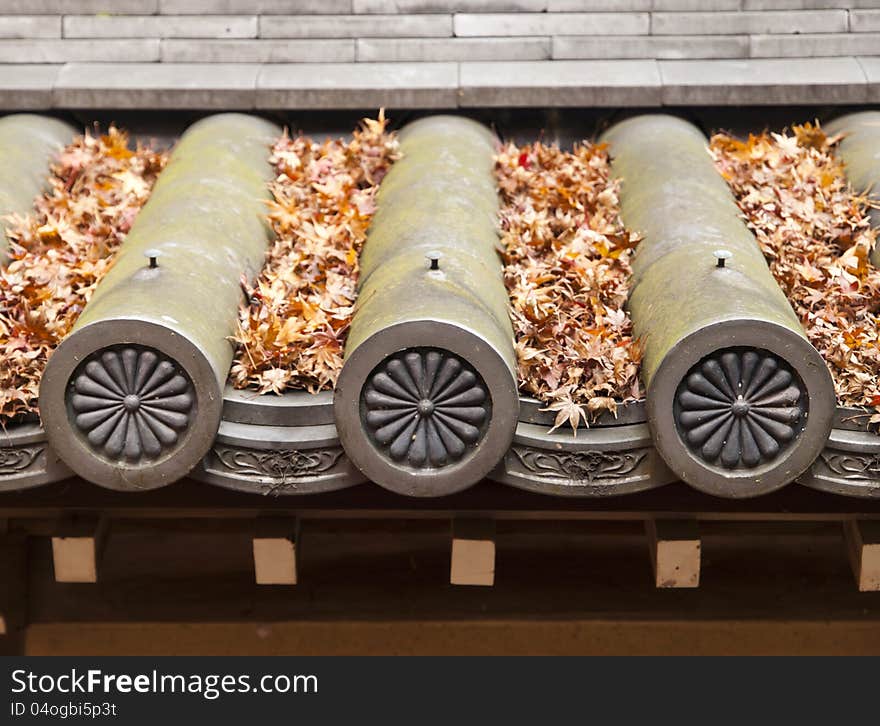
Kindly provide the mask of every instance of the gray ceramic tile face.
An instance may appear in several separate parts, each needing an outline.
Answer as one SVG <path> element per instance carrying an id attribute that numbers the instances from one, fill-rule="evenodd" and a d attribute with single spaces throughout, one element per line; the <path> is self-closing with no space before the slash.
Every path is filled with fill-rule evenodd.
<path id="1" fill-rule="evenodd" d="M 442 61 L 542 60 L 550 58 L 551 46 L 551 38 L 473 38 L 423 39 L 357 39 L 357 60 L 363 62 L 409 62 Z"/>
<path id="2" fill-rule="evenodd" d="M 454 19 L 455 36 L 535 36 L 568 34 L 573 35 L 629 35 L 648 34 L 650 27 L 650 16 L 646 13 L 527 13 L 523 14 L 457 14 Z"/>
<path id="3" fill-rule="evenodd" d="M 660 99 L 659 75 L 654 61 L 619 60 L 615 61 L 569 61 L 502 63 L 461 63 L 461 106 L 513 106 L 524 107 L 557 106 L 618 106 L 659 105 Z"/>
<path id="4" fill-rule="evenodd" d="M 0 40 L 0 63 L 14 64 L 23 62 L 34 63 L 101 62 L 123 63 L 136 62 L 155 62 L 159 60 L 159 39 L 133 40 L 92 40 L 76 39 L 74 40 Z"/>
<path id="5" fill-rule="evenodd" d="M 846 9 L 858 6 L 858 0 L 743 0 L 743 10 L 794 10 L 827 9 L 833 8 Z M 868 2 L 876 2 L 876 0 L 865 0 Z"/>
<path id="6" fill-rule="evenodd" d="M 147 15 L 156 13 L 158 9 L 158 0 L 3 0 L 3 12 L 9 14 L 84 14 L 105 13 L 111 11 L 115 14 L 126 14 Z"/>
<path id="7" fill-rule="evenodd" d="M 257 16 L 111 16 L 107 15 L 81 16 L 68 15 L 63 18 L 63 33 L 65 38 L 251 38 L 257 35 Z"/>
<path id="8" fill-rule="evenodd" d="M 214 14 L 290 14 L 293 9 L 299 14 L 328 14 L 333 13 L 346 14 L 351 12 L 353 0 L 158 0 L 160 14 L 195 15 Z"/>
<path id="9" fill-rule="evenodd" d="M 63 67 L 58 76 L 53 97 L 55 106 L 74 108 L 152 108 L 213 109 L 217 108 L 246 109 L 253 108 L 258 66 L 250 64 L 92 64 L 72 63 Z"/>
<path id="10" fill-rule="evenodd" d="M 828 59 L 763 59 L 695 61 L 658 61 L 663 84 L 663 104 L 668 105 L 735 105 L 739 104 L 774 105 L 821 103 L 863 103 L 866 97 L 865 75 L 854 58 L 832 58 Z"/>
<path id="11" fill-rule="evenodd" d="M 653 0 L 653 5 L 652 10 L 657 11 L 733 11 L 740 10 L 742 0 Z"/>
<path id="12" fill-rule="evenodd" d="M 876 32 L 880 31 L 880 9 L 875 10 L 852 10 L 850 13 L 850 27 L 853 32 L 861 33 L 862 32 Z"/>
<path id="13" fill-rule="evenodd" d="M 865 55 L 880 55 L 880 33 L 842 34 L 767 35 L 756 35 L 750 37 L 750 55 L 755 58 L 806 58 Z"/>
<path id="14" fill-rule="evenodd" d="M 656 35 L 714 35 L 792 33 L 846 32 L 848 27 L 847 12 L 843 10 L 821 10 L 823 11 L 781 12 L 712 12 L 653 13 L 652 18 L 651 32 Z"/>
<path id="15" fill-rule="evenodd" d="M 558 59 L 618 59 L 622 58 L 671 59 L 729 58 L 749 57 L 749 36 L 713 36 L 707 37 L 655 36 L 594 37 L 564 36 L 553 38 L 553 58 Z"/>
<path id="16" fill-rule="evenodd" d="M 651 11 L 653 0 L 548 0 L 548 11 L 553 12 L 588 12 L 605 11 L 626 12 Z"/>
<path id="17" fill-rule="evenodd" d="M 0 38 L 18 39 L 31 38 L 61 38 L 61 18 L 49 16 L 28 16 L 0 15 Z"/>
<path id="18" fill-rule="evenodd" d="M 274 38 L 347 38 L 370 37 L 452 37 L 452 15 L 360 15 L 358 16 L 261 16 L 259 22 L 259 37 Z"/>
<path id="19" fill-rule="evenodd" d="M 460 12 L 542 12 L 548 9 L 548 0 L 353 0 L 353 12 L 358 13 L 437 13 Z"/>
<path id="20" fill-rule="evenodd" d="M 876 55 L 880 55 L 880 0 L 0 0 L 0 68 L 8 75 L 27 65 L 100 62 L 104 80 L 85 79 L 78 86 L 66 67 L 57 95 L 83 107 L 87 101 L 108 106 L 251 107 L 259 94 L 273 109 L 298 102 L 318 108 L 388 105 L 443 107 L 463 105 L 616 105 L 666 103 L 854 103 L 877 96 Z M 155 61 L 172 64 L 182 79 L 149 67 Z M 263 68 L 259 64 L 285 65 L 286 80 Z M 756 64 L 738 66 L 723 63 L 752 56 Z M 46 98 L 46 89 L 25 89 L 33 99 Z M 656 82 L 661 67 L 668 76 L 665 90 Z M 689 60 L 695 65 L 669 66 L 666 62 Z M 354 71 L 355 61 L 372 68 Z M 809 57 L 822 58 L 820 65 L 810 65 Z M 257 78 L 268 84 L 257 92 Z"/>
<path id="21" fill-rule="evenodd" d="M 876 57 L 860 57 L 857 60 L 866 77 L 867 83 L 867 101 L 871 103 L 880 103 L 880 58 Z"/>
<path id="22" fill-rule="evenodd" d="M 161 58 L 162 62 L 195 63 L 284 63 L 301 62 L 308 63 L 331 62 L 350 62 L 355 60 L 355 41 L 351 39 L 327 40 L 270 40 L 266 39 L 244 40 L 192 40 L 168 39 L 161 41 Z"/>
<path id="23" fill-rule="evenodd" d="M 457 105 L 458 87 L 458 69 L 456 63 L 421 63 L 402 66 L 396 64 L 376 63 L 365 64 L 271 65 L 263 66 L 258 77 L 257 107 L 262 109 L 295 108 L 313 109 L 332 108 L 366 108 L 373 109 L 383 106 L 391 108 L 452 108 Z"/>
<path id="24" fill-rule="evenodd" d="M 53 104 L 53 88 L 60 69 L 58 65 L 20 65 L 10 66 L 0 66 L 0 106 L 5 110 L 34 110 L 51 108 Z"/>

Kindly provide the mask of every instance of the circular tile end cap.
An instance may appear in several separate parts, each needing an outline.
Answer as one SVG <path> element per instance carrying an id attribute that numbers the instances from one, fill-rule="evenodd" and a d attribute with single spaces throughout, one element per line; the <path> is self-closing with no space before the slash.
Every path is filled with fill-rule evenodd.
<path id="1" fill-rule="evenodd" d="M 693 487 L 708 494 L 729 498 L 747 498 L 769 493 L 793 481 L 809 467 L 821 451 L 830 433 L 835 405 L 834 383 L 819 353 L 804 338 L 788 328 L 765 321 L 724 321 L 697 331 L 681 341 L 664 359 L 649 385 L 647 398 L 649 419 L 657 449 L 672 471 Z"/>
<path id="2" fill-rule="evenodd" d="M 512 442 L 520 404 L 513 375 L 500 353 L 473 332 L 451 324 L 431 321 L 403 323 L 385 329 L 360 344 L 346 360 L 333 397 L 339 438 L 350 459 L 371 480 L 389 490 L 409 496 L 434 497 L 455 493 L 476 484 L 499 463 Z"/>
<path id="3" fill-rule="evenodd" d="M 62 460 L 79 476 L 106 488 L 127 491 L 144 491 L 166 486 L 188 474 L 207 452 L 219 426 L 223 397 L 214 371 L 204 353 L 188 339 L 163 326 L 145 320 L 117 319 L 93 323 L 73 333 L 53 352 L 40 387 L 40 412 L 49 441 Z"/>

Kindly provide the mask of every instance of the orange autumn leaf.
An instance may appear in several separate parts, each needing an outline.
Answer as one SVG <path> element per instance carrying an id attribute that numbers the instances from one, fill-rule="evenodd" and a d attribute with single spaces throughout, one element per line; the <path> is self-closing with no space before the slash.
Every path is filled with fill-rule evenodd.
<path id="1" fill-rule="evenodd" d="M 726 134 L 715 134 L 710 143 L 716 166 L 730 186 L 747 223 L 755 234 L 772 272 L 798 316 L 812 345 L 821 353 L 833 377 L 840 404 L 880 409 L 880 271 L 868 259 L 877 241 L 877 232 L 869 226 L 869 202 L 848 184 L 843 166 L 834 153 L 840 137 L 827 137 L 818 123 L 792 127 L 791 133 L 750 136 L 747 155 L 742 153 L 743 144 Z"/>
<path id="2" fill-rule="evenodd" d="M 6 231 L 10 244 L 10 260 L 0 271 L 0 400 L 0 424 L 36 415 L 39 383 L 49 355 L 71 329 L 101 278 L 106 274 L 135 217 L 147 199 L 168 155 L 139 146 L 134 150 L 129 148 L 129 136 L 112 126 L 107 134 L 97 137 L 85 134 L 66 147 L 51 166 L 47 191 L 35 200 L 33 211 L 24 217 L 10 217 Z"/>
<path id="3" fill-rule="evenodd" d="M 618 182 L 610 177 L 609 157 L 605 145 L 582 143 L 569 152 L 539 142 L 528 146 L 505 145 L 496 154 L 495 169 L 502 199 L 501 222 L 504 272 L 516 342 L 520 388 L 557 413 L 554 428 L 567 423 L 572 429 L 606 411 L 615 412 L 618 405 L 642 397 L 638 376 L 642 350 L 632 336 L 632 323 L 625 309 L 631 273 L 630 260 L 639 237 L 625 229 L 620 219 Z"/>
<path id="4" fill-rule="evenodd" d="M 267 216 L 275 234 L 262 274 L 252 286 L 244 285 L 250 301 L 241 311 L 235 340 L 239 347 L 229 378 L 235 388 L 252 388 L 261 393 L 303 388 L 312 392 L 332 388 L 342 367 L 342 356 L 356 296 L 360 252 L 373 214 L 378 187 L 393 162 L 400 156 L 396 135 L 388 131 L 384 112 L 376 119 L 364 119 L 350 141 L 339 139 L 318 143 L 303 135 L 292 138 L 286 132 L 273 146 L 270 158 L 277 176 L 270 186 L 272 195 Z"/>

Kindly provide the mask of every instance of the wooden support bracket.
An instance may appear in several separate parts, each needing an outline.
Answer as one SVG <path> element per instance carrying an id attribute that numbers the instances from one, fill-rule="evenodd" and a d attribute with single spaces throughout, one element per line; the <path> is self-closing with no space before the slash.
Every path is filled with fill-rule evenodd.
<path id="1" fill-rule="evenodd" d="M 259 518 L 256 523 L 253 541 L 253 556 L 256 585 L 297 585 L 298 574 L 297 557 L 300 542 L 300 522 L 294 519 Z"/>
<path id="2" fill-rule="evenodd" d="M 492 519 L 458 518 L 453 520 L 452 531 L 450 582 L 455 585 L 493 586 L 495 577 L 495 523 Z"/>
<path id="3" fill-rule="evenodd" d="M 56 527 L 57 534 L 52 537 L 53 566 L 56 583 L 97 583 L 101 558 L 109 529 L 109 522 L 106 518 L 91 519 L 65 519 L 60 521 Z"/>
<path id="4" fill-rule="evenodd" d="M 646 528 L 656 588 L 699 588 L 701 560 L 701 543 L 698 526 L 696 520 L 677 520 L 654 519 L 646 521 Z"/>
<path id="5" fill-rule="evenodd" d="M 863 592 L 874 591 L 880 591 L 880 521 L 866 520 L 849 520 L 844 523 L 844 532 L 851 565 L 859 590 Z"/>

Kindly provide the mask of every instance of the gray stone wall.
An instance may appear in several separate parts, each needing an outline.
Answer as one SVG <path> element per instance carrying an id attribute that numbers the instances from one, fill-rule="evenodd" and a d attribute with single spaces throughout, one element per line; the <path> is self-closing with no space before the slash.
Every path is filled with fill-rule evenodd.
<path id="1" fill-rule="evenodd" d="M 372 107 L 385 100 L 372 92 L 404 83 L 408 94 L 389 98 L 398 105 L 570 105 L 645 100 L 640 105 L 701 102 L 699 89 L 709 83 L 712 102 L 863 102 L 877 100 L 880 47 L 880 0 L 0 0 L 0 101 L 16 86 L 36 107 L 87 100 L 68 86 L 100 83 L 75 78 L 96 69 L 80 64 L 105 64 L 105 84 L 121 90 L 128 80 L 137 89 L 180 85 L 177 71 L 188 74 L 195 104 L 205 102 L 199 94 L 218 86 L 212 105 L 259 107 L 264 103 L 297 103 L 320 107 L 338 107 L 373 100 Z M 789 85 L 789 80 L 812 88 L 848 84 L 846 99 L 794 93 L 792 97 L 725 95 L 727 86 L 753 85 L 763 77 L 765 86 Z M 160 93 L 147 93 L 142 102 L 165 105 Z M 572 89 L 574 102 L 568 104 L 554 89 Z M 103 88 L 95 87 L 88 103 L 98 101 Z M 235 92 L 250 89 L 246 99 Z"/>
<path id="2" fill-rule="evenodd" d="M 0 63 L 127 62 L 244 63 L 492 61 L 516 60 L 653 58 L 658 59 L 750 58 L 880 55 L 880 0 L 1 0 Z"/>

